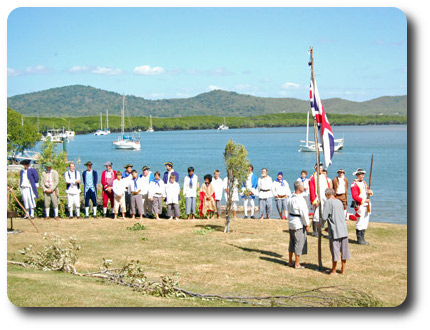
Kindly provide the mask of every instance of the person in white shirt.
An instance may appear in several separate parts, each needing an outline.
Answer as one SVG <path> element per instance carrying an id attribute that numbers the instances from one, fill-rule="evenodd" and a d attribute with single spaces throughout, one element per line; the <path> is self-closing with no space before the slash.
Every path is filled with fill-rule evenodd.
<path id="1" fill-rule="evenodd" d="M 278 212 L 280 216 L 280 218 L 286 220 L 288 217 L 287 204 L 287 200 L 291 193 L 288 182 L 287 181 L 283 179 L 283 173 L 279 172 L 277 176 L 277 180 L 273 181 L 273 185 L 272 190 L 275 200 Z"/>
<path id="2" fill-rule="evenodd" d="M 171 220 L 175 217 L 174 220 L 179 220 L 180 215 L 179 204 L 179 200 L 180 188 L 179 184 L 175 181 L 175 174 L 171 174 L 169 178 L 169 182 L 165 185 L 166 187 L 166 198 L 167 214 L 170 218 L 168 219 Z"/>
<path id="3" fill-rule="evenodd" d="M 162 202 L 166 195 L 166 191 L 164 182 L 160 178 L 160 173 L 161 172 L 157 171 L 154 174 L 154 179 L 150 182 L 148 195 L 150 200 L 152 203 L 152 212 L 154 215 L 156 220 L 159 220 L 159 214 L 161 214 L 162 210 Z"/>
<path id="4" fill-rule="evenodd" d="M 231 205 L 231 209 L 233 214 L 233 220 L 237 219 L 236 215 L 237 213 L 237 206 L 239 199 L 238 187 L 238 183 L 235 179 L 233 186 Z M 223 182 L 223 186 L 225 193 L 225 197 L 227 204 L 228 202 L 229 186 L 228 177 L 229 176 L 225 177 Z"/>
<path id="5" fill-rule="evenodd" d="M 309 209 L 310 209 L 309 192 L 309 178 L 307 177 L 307 173 L 308 174 L 306 170 L 302 170 L 301 172 L 301 176 L 295 181 L 299 181 L 303 183 L 304 187 L 304 191 L 301 195 L 306 201 L 308 208 Z"/>
<path id="6" fill-rule="evenodd" d="M 307 204 L 301 195 L 304 190 L 303 182 L 297 181 L 294 184 L 295 193 L 287 200 L 287 207 L 289 214 L 289 233 L 290 237 L 289 248 L 289 266 L 292 267 L 293 263 L 292 258 L 295 253 L 295 256 L 294 268 L 299 269 L 304 267 L 300 265 L 300 256 L 307 253 L 307 232 L 309 224 L 309 217 Z"/>
<path id="7" fill-rule="evenodd" d="M 125 199 L 126 181 L 122 178 L 122 174 L 119 170 L 116 173 L 116 178 L 113 182 L 113 186 L 112 189 L 114 193 L 114 218 L 116 221 L 119 208 L 121 208 L 121 211 L 123 220 L 125 220 L 125 214 L 126 210 Z"/>
<path id="8" fill-rule="evenodd" d="M 142 180 L 139 178 L 136 170 L 132 170 L 131 175 L 130 174 L 131 178 L 128 182 L 128 185 L 127 190 L 130 196 L 130 213 L 132 217 L 133 221 L 135 218 L 136 212 L 136 208 L 141 220 L 143 219 L 143 205 L 141 192 L 142 190 Z"/>
<path id="9" fill-rule="evenodd" d="M 139 176 L 142 181 L 142 190 L 141 190 L 143 209 L 143 217 L 147 217 L 151 215 L 152 206 L 148 196 L 149 188 L 149 184 L 152 180 L 154 177 L 153 172 L 149 171 L 150 167 L 146 166 L 143 166 L 142 170 L 142 174 Z"/>
<path id="10" fill-rule="evenodd" d="M 73 207 L 75 207 L 76 213 L 76 217 L 79 218 L 80 216 L 80 187 L 81 177 L 79 171 L 75 170 L 75 164 L 70 162 L 69 166 L 69 170 L 64 173 L 67 188 L 66 191 L 68 202 L 69 218 L 73 218 Z"/>
<path id="11" fill-rule="evenodd" d="M 220 177 L 220 173 L 219 169 L 214 171 L 214 176 L 211 183 L 213 187 L 215 194 L 216 209 L 217 215 L 217 220 L 221 214 L 221 203 L 224 186 L 223 180 Z"/>
<path id="12" fill-rule="evenodd" d="M 197 190 L 199 186 L 198 181 L 198 176 L 194 172 L 194 168 L 189 166 L 188 171 L 188 175 L 184 179 L 183 194 L 185 198 L 186 206 L 186 210 L 187 220 L 189 220 L 191 213 L 192 219 L 195 219 L 196 206 Z"/>
<path id="13" fill-rule="evenodd" d="M 303 183 L 304 187 L 304 191 L 301 195 L 305 198 L 309 196 L 309 178 L 307 178 L 307 172 L 306 170 L 302 170 L 301 172 L 301 176 L 295 181 L 299 181 Z"/>
<path id="14" fill-rule="evenodd" d="M 254 167 L 251 163 L 248 167 L 248 176 L 246 182 L 242 185 L 241 192 L 241 197 L 244 203 L 243 205 L 244 209 L 244 219 L 248 219 L 248 203 L 250 204 L 251 218 L 255 219 L 254 213 L 255 211 L 255 199 L 258 195 L 257 191 L 258 185 L 258 177 L 253 172 Z"/>
<path id="15" fill-rule="evenodd" d="M 266 214 L 266 219 L 270 219 L 269 218 L 272 208 L 272 196 L 273 198 L 272 188 L 273 184 L 272 179 L 268 174 L 267 168 L 263 168 L 261 176 L 258 180 L 258 186 L 257 191 L 258 189 L 259 204 L 260 216 L 260 220 L 264 218 L 264 214 Z"/>

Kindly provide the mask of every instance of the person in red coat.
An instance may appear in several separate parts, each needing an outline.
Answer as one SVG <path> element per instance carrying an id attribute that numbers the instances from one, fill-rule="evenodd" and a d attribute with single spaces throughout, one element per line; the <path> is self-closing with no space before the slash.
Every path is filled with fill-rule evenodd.
<path id="1" fill-rule="evenodd" d="M 319 214 L 319 209 L 320 205 L 324 210 L 324 204 L 326 200 L 325 191 L 328 188 L 332 188 L 331 184 L 326 176 L 323 172 L 323 165 L 321 162 L 319 165 L 319 174 L 320 194 L 321 202 L 318 198 L 317 187 L 317 163 L 314 167 L 315 171 L 313 175 L 309 178 L 309 184 L 310 202 L 314 211 L 312 226 L 313 229 L 312 236 L 318 237 L 318 232 L 317 225 L 320 221 Z"/>
<path id="2" fill-rule="evenodd" d="M 367 230 L 370 218 L 371 206 L 369 196 L 372 196 L 373 194 L 372 190 L 368 188 L 367 184 L 364 180 L 365 170 L 359 168 L 352 174 L 357 176 L 351 185 L 351 193 L 353 200 L 353 206 L 356 213 L 355 214 L 357 222 L 356 227 L 357 243 L 363 245 L 369 245 L 369 243 L 365 241 L 365 231 Z"/>
<path id="3" fill-rule="evenodd" d="M 109 200 L 110 202 L 111 212 L 113 215 L 114 207 L 114 202 L 113 181 L 115 180 L 116 176 L 116 171 L 112 169 L 112 162 L 108 161 L 103 165 L 106 166 L 106 170 L 102 172 L 101 181 L 102 186 L 103 210 L 104 217 L 106 217 L 107 213 L 107 208 Z"/>

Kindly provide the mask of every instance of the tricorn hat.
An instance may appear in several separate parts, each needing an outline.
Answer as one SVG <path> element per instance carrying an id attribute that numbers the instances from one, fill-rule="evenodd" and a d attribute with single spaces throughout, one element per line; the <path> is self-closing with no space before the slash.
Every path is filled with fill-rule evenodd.
<path id="1" fill-rule="evenodd" d="M 340 169 L 336 172 L 339 173 L 344 173 L 346 172 L 342 169 Z"/>
<path id="2" fill-rule="evenodd" d="M 94 164 L 90 161 L 88 161 L 83 165 L 87 166 L 91 166 Z"/>
<path id="3" fill-rule="evenodd" d="M 315 169 L 317 169 L 318 165 L 317 167 L 317 163 L 315 163 L 314 168 Z M 324 163 L 320 162 L 319 166 L 323 166 L 323 164 Z"/>
<path id="4" fill-rule="evenodd" d="M 168 165 L 172 167 L 173 167 L 173 163 L 171 162 L 165 162 L 164 165 Z"/>
<path id="5" fill-rule="evenodd" d="M 21 163 L 22 165 L 26 165 L 30 164 L 30 160 L 26 159 L 22 160 Z"/>
<path id="6" fill-rule="evenodd" d="M 53 167 L 53 163 L 51 162 L 47 162 L 43 165 L 47 168 L 50 167 Z"/>
<path id="7" fill-rule="evenodd" d="M 353 171 L 353 175 L 365 174 L 366 172 L 366 171 L 360 168 L 358 168 L 354 173 Z"/>
<path id="8" fill-rule="evenodd" d="M 111 166 L 114 164 L 112 162 L 108 161 L 103 164 L 105 166 Z"/>
<path id="9" fill-rule="evenodd" d="M 147 166 L 143 166 L 142 171 L 148 170 L 151 168 Z"/>
<path id="10" fill-rule="evenodd" d="M 133 167 L 133 165 L 129 164 L 128 164 L 124 166 L 124 168 Z"/>

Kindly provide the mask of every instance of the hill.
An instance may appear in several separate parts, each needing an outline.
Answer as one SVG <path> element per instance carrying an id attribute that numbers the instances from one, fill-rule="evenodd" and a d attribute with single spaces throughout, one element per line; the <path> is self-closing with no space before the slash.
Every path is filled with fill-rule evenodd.
<path id="1" fill-rule="evenodd" d="M 202 115 L 219 116 L 248 116 L 281 113 L 303 113 L 310 107 L 308 101 L 291 98 L 265 98 L 219 90 L 200 94 L 194 97 L 172 99 L 150 100 L 130 95 L 126 95 L 126 108 L 129 116 L 147 116 L 152 115 L 158 117 L 178 117 Z M 122 97 L 119 93 L 107 91 L 89 86 L 73 85 L 8 97 L 7 103 L 9 107 L 27 116 L 33 116 L 38 115 L 44 117 L 72 116 L 77 117 L 95 115 L 108 110 L 111 115 L 120 114 L 122 103 Z M 337 98 L 323 100 L 325 108 L 332 114 L 374 115 L 378 114 L 391 115 L 396 114 L 407 115 L 407 95 L 402 96 L 386 96 L 363 102 L 355 102 Z"/>

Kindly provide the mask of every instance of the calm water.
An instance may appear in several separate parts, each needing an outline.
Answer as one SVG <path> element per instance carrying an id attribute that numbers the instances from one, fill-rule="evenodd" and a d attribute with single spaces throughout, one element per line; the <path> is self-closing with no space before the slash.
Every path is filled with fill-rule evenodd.
<path id="1" fill-rule="evenodd" d="M 113 133 L 107 136 L 79 135 L 67 145 L 69 159 L 76 161 L 80 160 L 82 164 L 89 160 L 94 163 L 94 168 L 100 173 L 104 169 L 103 162 L 112 161 L 115 169 L 121 169 L 126 164 L 131 162 L 139 172 L 144 164 L 150 166 L 152 171 L 165 172 L 164 162 L 169 161 L 174 162 L 174 168 L 180 175 L 181 186 L 188 166 L 195 167 L 197 175 L 201 178 L 208 173 L 213 174 L 214 169 L 219 169 L 224 178 L 223 150 L 229 138 L 244 145 L 248 151 L 248 156 L 254 166 L 254 172 L 259 175 L 262 167 L 267 167 L 272 178 L 276 178 L 277 172 L 282 171 L 291 188 L 302 169 L 306 169 L 310 174 L 316 161 L 315 153 L 298 153 L 299 140 L 305 139 L 306 128 L 274 128 L 232 129 L 225 131 L 208 130 L 141 133 L 142 150 L 136 151 L 115 150 L 112 146 L 112 141 L 117 139 L 118 133 Z M 355 177 L 351 174 L 358 166 L 369 172 L 371 155 L 374 154 L 374 162 L 372 182 L 372 188 L 374 192 L 371 221 L 407 224 L 407 126 L 401 126 L 338 126 L 334 128 L 335 138 L 345 137 L 345 146 L 343 151 L 335 153 L 332 166 L 328 169 L 329 177 L 334 178 L 339 167 L 345 169 L 346 175 L 350 181 Z M 80 165 L 79 170 L 84 170 L 84 166 Z M 274 216 L 277 211 L 274 206 Z"/>

